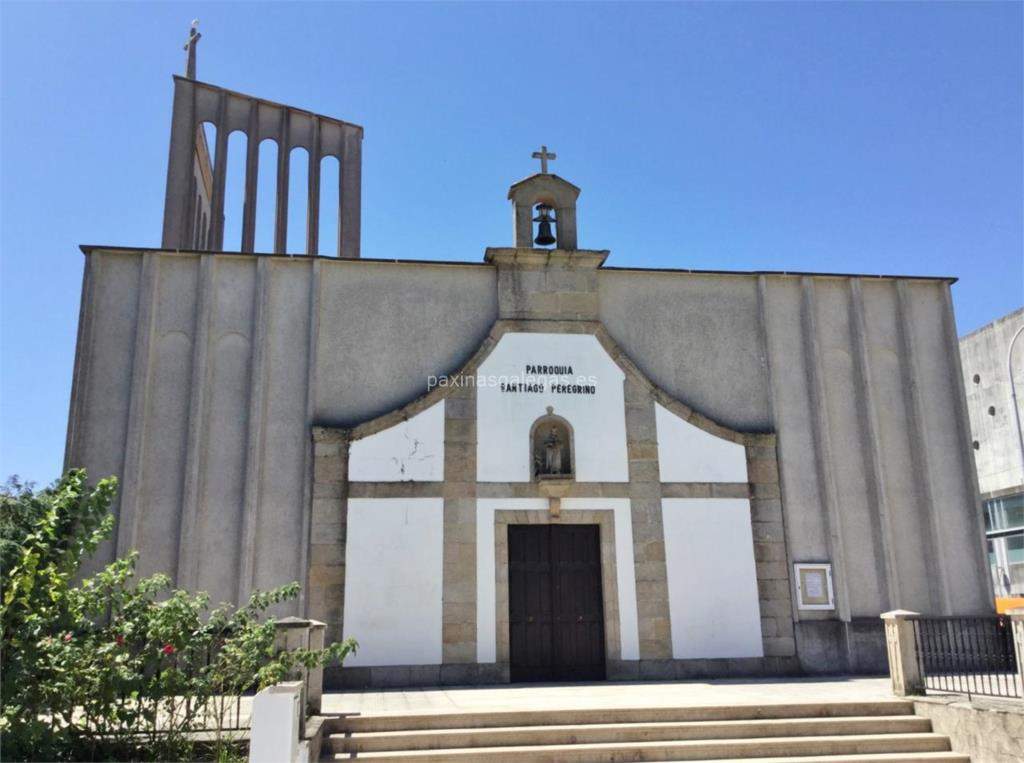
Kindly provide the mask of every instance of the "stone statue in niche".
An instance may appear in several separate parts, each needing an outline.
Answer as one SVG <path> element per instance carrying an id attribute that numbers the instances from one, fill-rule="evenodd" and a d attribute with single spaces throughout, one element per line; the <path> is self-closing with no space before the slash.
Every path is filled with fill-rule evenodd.
<path id="1" fill-rule="evenodd" d="M 565 420 L 553 415 L 553 409 L 548 407 L 548 415 L 540 418 L 532 427 L 532 452 L 534 477 L 538 479 L 563 478 L 570 479 L 573 474 L 573 464 L 571 450 L 571 437 L 569 428 Z"/>
<path id="2" fill-rule="evenodd" d="M 562 473 L 562 454 L 563 446 L 556 427 L 552 426 L 548 435 L 544 440 L 545 452 L 545 474 L 558 475 Z"/>

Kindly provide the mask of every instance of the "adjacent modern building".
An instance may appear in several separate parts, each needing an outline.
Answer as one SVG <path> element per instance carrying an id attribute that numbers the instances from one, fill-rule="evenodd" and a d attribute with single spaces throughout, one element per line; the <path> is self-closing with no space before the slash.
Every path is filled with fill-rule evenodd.
<path id="1" fill-rule="evenodd" d="M 1003 599 L 1024 597 L 1024 441 L 1021 427 L 1024 418 L 1024 307 L 963 337 L 960 344 L 972 442 L 984 515 L 990 568 L 996 597 Z"/>
<path id="2" fill-rule="evenodd" d="M 325 621 L 330 639 L 355 636 L 362 647 L 329 681 L 342 686 L 884 671 L 886 660 L 880 613 L 900 608 L 945 615 L 990 613 L 993 599 L 948 278 L 687 270 L 683 252 L 676 269 L 619 268 L 607 250 L 583 248 L 576 233 L 582 190 L 548 170 L 555 156 L 542 147 L 540 171 L 508 188 L 512 225 L 508 240 L 448 262 L 423 262 L 414 251 L 360 252 L 361 127 L 217 87 L 176 76 L 162 247 L 84 246 L 85 268 L 66 462 L 121 479 L 116 536 L 97 556 L 96 564 L 138 548 L 141 572 L 167 571 L 179 586 L 209 591 L 215 601 L 241 601 L 254 590 L 300 580 L 303 597 L 287 612 Z M 338 160 L 336 255 L 325 256 L 320 236 L 322 158 Z M 244 206 L 225 210 L 229 134 L 246 135 Z M 303 252 L 286 252 L 289 205 L 308 209 Z M 308 163 L 308 192 L 299 200 L 287 195 L 295 147 Z M 276 221 L 273 252 L 254 252 L 255 217 L 269 212 Z M 270 209 L 257 209 L 258 174 L 274 175 L 278 194 Z M 225 215 L 241 214 L 241 246 L 225 252 Z M 278 143 L 277 162 L 264 167 L 257 146 L 266 139 Z"/>

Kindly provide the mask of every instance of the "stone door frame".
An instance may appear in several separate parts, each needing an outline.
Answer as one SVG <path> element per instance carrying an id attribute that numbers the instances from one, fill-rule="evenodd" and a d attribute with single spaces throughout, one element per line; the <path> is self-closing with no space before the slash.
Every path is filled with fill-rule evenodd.
<path id="1" fill-rule="evenodd" d="M 553 517 L 548 510 L 527 510 L 499 509 L 494 511 L 495 605 L 496 662 L 507 667 L 510 661 L 508 526 L 515 525 L 585 524 L 599 526 L 602 595 L 604 624 L 606 670 L 615 664 L 611 660 L 621 660 L 621 634 L 615 546 L 614 512 L 609 509 L 585 510 L 566 509 L 557 517 Z"/>

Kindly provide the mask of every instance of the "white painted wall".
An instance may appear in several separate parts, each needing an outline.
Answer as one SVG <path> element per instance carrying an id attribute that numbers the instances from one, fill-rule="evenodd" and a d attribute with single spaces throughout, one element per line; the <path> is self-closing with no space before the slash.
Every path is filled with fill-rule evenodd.
<path id="1" fill-rule="evenodd" d="M 748 499 L 662 499 L 673 654 L 673 658 L 734 658 L 763 656 L 760 614 L 749 505 Z"/>
<path id="2" fill-rule="evenodd" d="M 478 480 L 485 482 L 529 482 L 532 477 L 531 453 L 529 437 L 532 424 L 546 413 L 546 406 L 553 406 L 555 414 L 568 420 L 574 431 L 576 481 L 628 482 L 624 398 L 624 374 L 592 335 L 571 334 L 509 333 L 504 336 L 479 368 L 477 386 Z M 596 394 L 572 394 L 552 392 L 548 383 L 544 392 L 503 392 L 499 385 L 502 380 L 517 382 L 543 381 L 542 377 L 524 377 L 526 364 L 572 366 L 573 376 L 556 376 L 560 383 L 574 382 L 577 377 L 595 377 Z"/>
<path id="3" fill-rule="evenodd" d="M 248 763 L 297 763 L 300 758 L 300 740 L 303 735 L 301 705 L 302 681 L 278 683 L 260 690 L 253 699 L 251 723 L 251 734 Z"/>
<path id="4" fill-rule="evenodd" d="M 444 466 L 444 400 L 394 426 L 353 442 L 350 447 L 349 464 L 349 481 L 442 481 Z"/>
<path id="5" fill-rule="evenodd" d="M 343 635 L 355 637 L 360 645 L 357 653 L 346 660 L 346 666 L 366 666 L 439 664 L 442 660 L 442 604 L 443 498 L 348 499 L 348 510 Z"/>
<path id="6" fill-rule="evenodd" d="M 535 511 L 548 512 L 548 500 L 541 498 L 525 499 L 477 499 L 477 662 L 496 662 L 496 588 L 495 529 L 494 512 L 500 510 Z M 561 501 L 562 510 L 610 510 L 614 516 L 618 604 L 620 620 L 621 659 L 639 659 L 639 643 L 630 500 L 626 499 L 596 498 L 568 498 Z"/>
<path id="7" fill-rule="evenodd" d="M 665 482 L 747 482 L 747 470 L 744 446 L 715 436 L 689 423 L 659 404 L 655 403 L 657 437 L 658 441 L 660 481 Z"/>

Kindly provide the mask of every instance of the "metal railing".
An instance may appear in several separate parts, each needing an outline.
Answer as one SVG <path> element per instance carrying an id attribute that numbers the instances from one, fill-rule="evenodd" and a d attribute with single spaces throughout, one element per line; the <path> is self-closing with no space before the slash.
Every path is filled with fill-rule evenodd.
<path id="1" fill-rule="evenodd" d="M 916 650 L 917 666 L 926 692 L 950 693 L 999 697 L 1020 698 L 1024 696 L 1015 648 L 1011 622 L 1009 616 L 954 616 L 936 617 L 917 615 L 906 618 L 912 623 Z"/>

